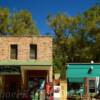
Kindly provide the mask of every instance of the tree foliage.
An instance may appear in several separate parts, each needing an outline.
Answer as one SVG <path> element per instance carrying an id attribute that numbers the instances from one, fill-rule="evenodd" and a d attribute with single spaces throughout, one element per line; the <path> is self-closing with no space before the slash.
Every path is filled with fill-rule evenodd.
<path id="1" fill-rule="evenodd" d="M 15 35 L 39 35 L 39 33 L 38 29 L 37 29 L 35 24 L 33 20 L 32 21 L 32 17 L 31 13 L 30 13 L 27 11 L 23 11 L 25 10 L 21 11 L 17 13 L 14 14 L 12 18 L 12 34 Z"/>
<path id="2" fill-rule="evenodd" d="M 53 51 L 54 61 L 53 65 L 54 63 L 54 71 L 56 71 L 63 70 L 61 71 L 65 70 L 65 66 L 67 60 L 67 55 L 65 51 L 67 50 L 67 45 L 66 47 L 68 36 L 69 38 L 69 34 L 68 31 L 69 33 L 69 28 L 68 28 L 70 24 L 71 19 L 69 18 L 64 14 L 59 14 L 55 16 L 50 16 L 50 15 L 46 18 L 48 18 L 48 23 L 50 27 L 51 27 L 55 34 L 54 40 L 54 44 L 53 47 L 54 45 Z M 62 67 L 60 66 L 64 66 L 64 67 Z"/>
<path id="3" fill-rule="evenodd" d="M 66 64 L 70 62 L 70 63 L 73 62 L 88 62 L 88 63 L 92 60 L 94 60 L 96 62 L 100 62 L 100 6 L 98 5 L 94 5 L 94 6 L 86 11 L 82 14 L 78 14 L 77 16 L 73 17 L 71 17 L 61 13 L 62 14 L 58 14 L 55 16 L 48 16 L 48 24 L 51 29 L 52 29 L 55 34 L 54 39 L 54 71 L 56 71 L 58 70 L 63 73 L 65 69 Z M 64 70 L 61 70 L 62 69 Z"/>
<path id="4" fill-rule="evenodd" d="M 9 10 L 6 8 L 0 8 L 0 35 L 3 35 L 1 34 L 6 35 L 9 31 Z"/>
<path id="5" fill-rule="evenodd" d="M 13 13 L 10 13 L 9 9 L 5 8 L 0 8 L 0 35 L 39 35 L 39 32 L 37 28 L 35 23 L 32 18 L 32 14 L 30 12 L 23 10 L 20 11 L 12 14 Z"/>
<path id="6" fill-rule="evenodd" d="M 80 16 L 80 18 L 79 22 L 74 25 L 78 27 L 76 28 L 74 28 L 72 32 L 73 32 L 75 39 L 76 37 L 77 48 L 79 48 L 79 52 L 81 53 L 79 53 L 77 62 L 90 62 L 92 60 L 96 61 L 94 62 L 99 62 L 100 60 L 100 55 L 99 53 L 100 49 L 99 45 L 100 33 L 100 6 L 98 5 L 96 5 L 94 6 L 85 12 Z M 76 30 L 76 34 L 75 32 Z M 77 20 L 77 17 L 76 18 Z"/>

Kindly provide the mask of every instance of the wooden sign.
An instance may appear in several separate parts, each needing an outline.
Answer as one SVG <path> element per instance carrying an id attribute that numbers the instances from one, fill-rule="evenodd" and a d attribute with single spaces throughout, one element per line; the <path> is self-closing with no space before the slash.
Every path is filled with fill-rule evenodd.
<path id="1" fill-rule="evenodd" d="M 60 100 L 67 100 L 67 81 L 61 81 L 60 84 L 61 89 L 60 87 L 61 90 L 60 91 Z"/>

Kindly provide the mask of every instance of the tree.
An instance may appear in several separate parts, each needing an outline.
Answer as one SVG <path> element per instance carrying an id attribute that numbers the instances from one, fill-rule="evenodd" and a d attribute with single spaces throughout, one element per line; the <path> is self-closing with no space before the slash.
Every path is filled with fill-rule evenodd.
<path id="1" fill-rule="evenodd" d="M 93 58 L 92 59 L 96 62 L 100 62 L 100 4 L 97 4 L 92 7 L 92 8 L 85 12 L 85 16 L 87 17 L 88 26 L 89 26 L 88 32 L 92 38 L 93 42 L 94 42 L 91 48 L 93 56 Z"/>
<path id="2" fill-rule="evenodd" d="M 70 34 L 69 31 L 69 27 L 68 29 L 70 22 L 71 18 L 70 20 L 65 14 L 58 14 L 55 16 L 50 16 L 50 14 L 47 18 L 48 20 L 48 23 L 51 28 L 54 32 L 55 34 L 54 40 L 53 44 L 54 42 L 53 47 L 54 45 L 53 51 L 54 55 L 53 53 L 54 59 L 54 71 L 61 71 L 61 74 L 63 74 L 65 70 L 66 66 L 67 58 L 66 52 L 67 48 L 66 44 L 67 42 L 67 40 Z M 66 75 L 64 74 L 65 75 L 60 75 L 62 76 Z"/>
<path id="3" fill-rule="evenodd" d="M 71 17 L 61 13 L 62 14 L 58 14 L 55 16 L 48 16 L 48 24 L 49 26 L 53 31 L 55 33 L 53 45 L 54 45 L 54 51 L 53 49 L 54 55 L 54 69 L 55 71 L 58 70 L 62 73 L 64 73 L 65 67 L 67 63 L 71 62 L 75 63 L 76 62 L 80 63 L 85 62 L 85 63 L 88 62 L 88 63 L 92 60 L 94 60 L 96 62 L 100 62 L 100 5 L 95 5 L 83 13 L 78 15 L 74 17 Z"/>
<path id="4" fill-rule="evenodd" d="M 8 9 L 6 8 L 0 8 L 0 35 L 7 35 L 9 31 L 9 16 L 10 14 Z"/>
<path id="5" fill-rule="evenodd" d="M 0 8 L 0 35 L 39 35 L 39 30 L 37 28 L 35 23 L 32 18 L 32 14 L 30 12 L 23 10 L 20 11 L 15 13 L 14 14 L 10 13 L 8 8 Z"/>
<path id="6" fill-rule="evenodd" d="M 100 5 L 95 5 L 89 9 L 79 16 L 79 18 L 77 16 L 76 19 L 78 18 L 79 19 L 78 22 L 76 23 L 75 24 L 72 32 L 76 38 L 75 40 L 77 41 L 76 44 L 77 42 L 78 54 L 78 62 L 90 62 L 92 60 L 96 61 L 94 62 L 98 62 L 100 61 L 99 57 L 100 59 L 100 53 L 99 55 L 100 48 L 99 50 L 100 46 L 99 44 L 100 36 Z M 76 51 L 77 53 L 77 48 Z"/>
<path id="7" fill-rule="evenodd" d="M 12 35 L 39 35 L 39 33 L 38 29 L 37 29 L 35 24 L 32 18 L 31 12 L 30 14 L 28 11 L 23 10 L 19 12 L 14 14 L 12 17 L 12 30 L 11 31 Z"/>

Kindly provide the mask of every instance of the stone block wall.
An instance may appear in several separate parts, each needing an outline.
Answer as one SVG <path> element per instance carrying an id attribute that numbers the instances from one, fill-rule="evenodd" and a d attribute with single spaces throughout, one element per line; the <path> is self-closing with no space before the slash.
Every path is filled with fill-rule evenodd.
<path id="1" fill-rule="evenodd" d="M 48 36 L 20 36 L 22 37 L 14 36 L 0 36 L 0 60 L 11 60 L 10 57 L 10 45 L 13 44 L 17 44 L 18 46 L 18 60 L 30 60 L 30 55 L 29 57 L 30 49 L 30 44 L 36 44 L 37 46 L 37 60 L 42 61 L 46 61 L 51 60 L 52 62 L 52 38 Z"/>

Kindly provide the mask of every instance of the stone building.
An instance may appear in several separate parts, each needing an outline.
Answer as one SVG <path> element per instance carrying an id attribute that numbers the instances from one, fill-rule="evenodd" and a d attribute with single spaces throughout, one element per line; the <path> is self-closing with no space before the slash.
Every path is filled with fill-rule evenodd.
<path id="1" fill-rule="evenodd" d="M 27 90 L 31 88 L 34 83 L 38 82 L 39 86 L 43 88 L 42 85 L 43 81 L 42 83 L 43 80 L 45 84 L 47 82 L 52 82 L 52 38 L 48 36 L 0 36 L 0 91 L 12 91 L 16 90 L 17 91 L 20 89 L 25 89 Z"/>

